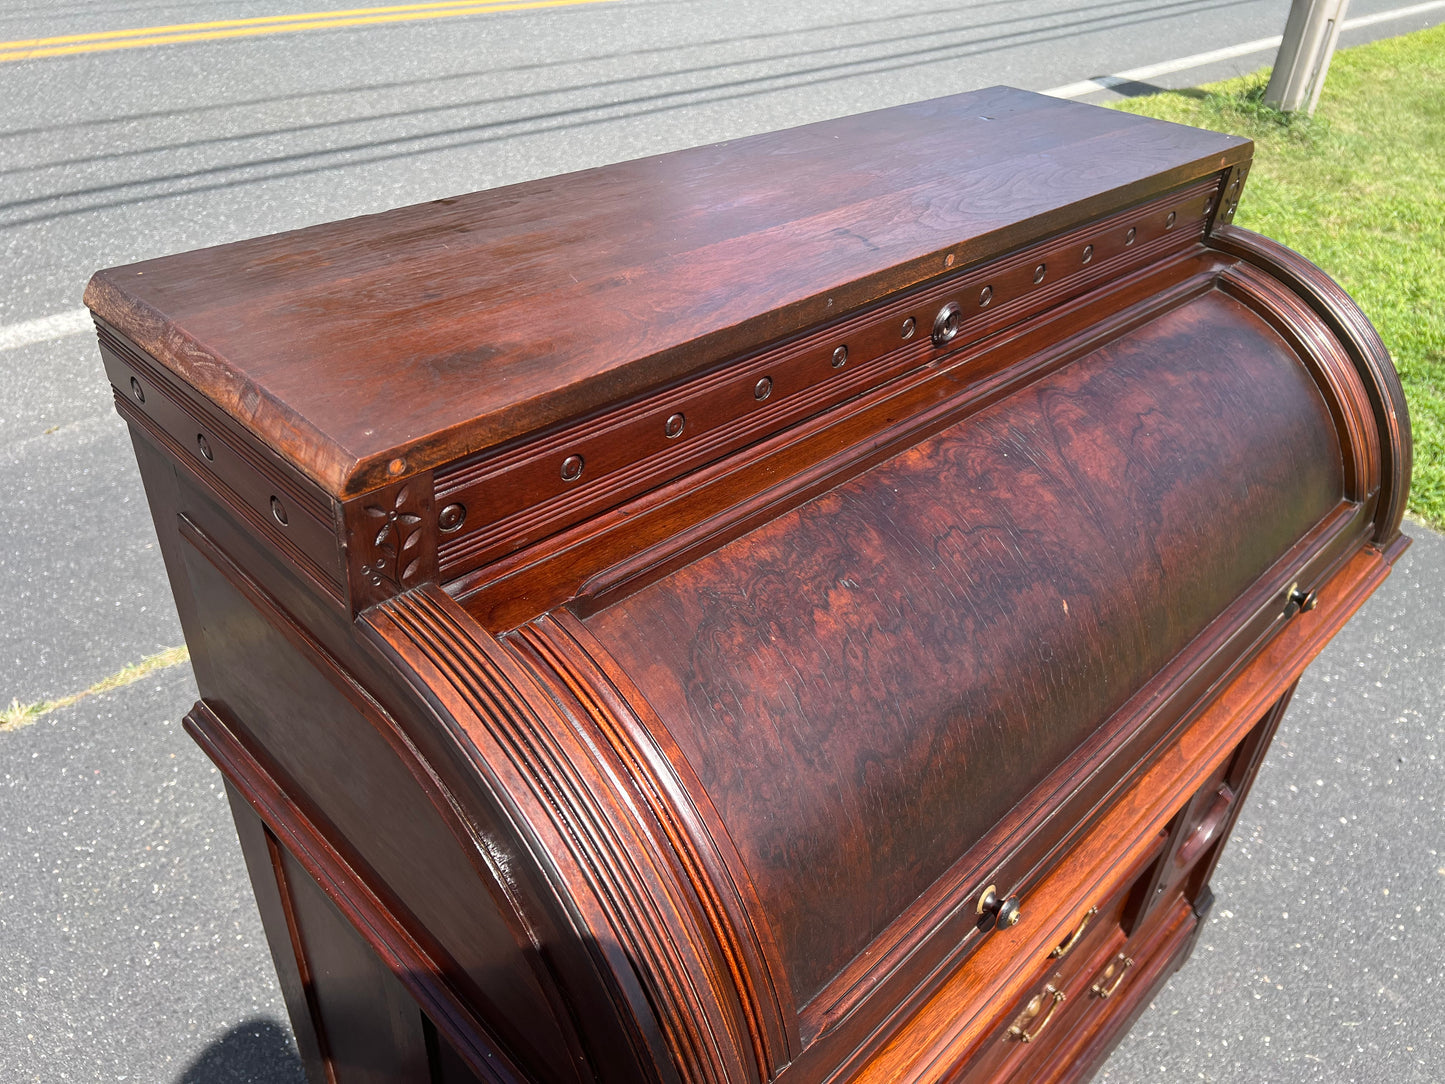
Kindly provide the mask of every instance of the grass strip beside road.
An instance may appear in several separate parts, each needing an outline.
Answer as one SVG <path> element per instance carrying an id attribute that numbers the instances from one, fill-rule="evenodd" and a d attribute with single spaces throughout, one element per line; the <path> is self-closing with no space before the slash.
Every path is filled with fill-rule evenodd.
<path id="1" fill-rule="evenodd" d="M 1254 164 L 1234 221 L 1284 243 L 1318 264 L 1343 285 L 1377 327 L 1398 368 L 1412 415 L 1415 463 L 1409 509 L 1437 529 L 1445 529 L 1445 27 L 1441 26 L 1336 52 L 1315 117 L 1285 115 L 1262 105 L 1268 71 L 1197 88 L 1131 99 L 1116 105 L 1130 112 L 1245 136 L 1256 141 Z"/>
<path id="2" fill-rule="evenodd" d="M 57 699 L 24 704 L 14 698 L 8 708 L 0 708 L 0 733 L 19 729 L 54 711 L 68 707 L 88 697 L 130 685 L 157 671 L 189 661 L 188 649 L 183 646 L 168 649 L 127 666 L 87 688 Z"/>

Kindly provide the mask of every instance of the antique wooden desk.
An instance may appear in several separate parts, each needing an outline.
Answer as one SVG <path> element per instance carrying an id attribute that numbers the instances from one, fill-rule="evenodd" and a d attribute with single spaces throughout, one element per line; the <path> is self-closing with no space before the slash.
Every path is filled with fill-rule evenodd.
<path id="1" fill-rule="evenodd" d="M 1382 343 L 1342 290 L 1294 253 L 1229 225 L 1251 160 L 1247 141 L 997 88 L 98 272 L 87 292 L 119 410 L 128 419 L 203 697 L 186 723 L 229 782 L 236 820 L 301 1050 L 313 1082 L 1077 1080 L 1087 1076 L 1188 951 L 1210 899 L 1208 877 L 1299 674 L 1397 559 L 1411 453 L 1404 402 Z"/>

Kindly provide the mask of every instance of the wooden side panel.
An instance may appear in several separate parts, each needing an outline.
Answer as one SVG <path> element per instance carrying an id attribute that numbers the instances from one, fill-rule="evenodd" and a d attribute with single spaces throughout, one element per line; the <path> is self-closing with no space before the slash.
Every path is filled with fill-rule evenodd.
<path id="1" fill-rule="evenodd" d="M 482 1084 L 447 1041 L 439 1036 L 429 1021 L 423 1021 L 427 1036 L 431 1077 L 430 1084 Z"/>
<path id="2" fill-rule="evenodd" d="M 314 641 L 199 532 L 182 524 L 181 561 L 197 619 L 186 628 L 200 686 L 208 701 L 242 743 L 383 905 L 418 941 L 439 972 L 431 980 L 457 992 L 496 1032 L 499 1043 L 541 1080 L 574 1080 L 573 1041 L 559 1028 L 553 1006 L 536 977 L 520 935 L 466 823 L 386 712 Z"/>
<path id="3" fill-rule="evenodd" d="M 285 890 L 278 869 L 279 849 L 274 837 L 229 778 L 226 783 L 227 794 L 237 832 L 302 1063 L 312 1084 L 334 1084 L 328 1066 L 327 1048 L 312 997 L 310 979 L 304 956 L 296 939 L 289 895 Z"/>
<path id="4" fill-rule="evenodd" d="M 816 992 L 1300 538 L 1338 507 L 1343 496 L 1342 455 L 1333 421 L 1316 385 L 1283 339 L 1246 307 L 1216 291 L 1199 297 L 914 448 L 586 620 L 663 719 L 717 807 L 754 881 L 800 1000 Z"/>
<path id="5" fill-rule="evenodd" d="M 291 901 L 297 937 L 307 959 L 313 1008 L 328 1044 L 328 1067 L 334 1084 L 394 1084 L 399 1081 L 425 1082 L 430 1076 L 422 1013 L 398 981 L 292 857 L 282 853 L 280 866 Z"/>
<path id="6" fill-rule="evenodd" d="M 227 791 L 308 1078 L 315 1084 L 377 1084 L 402 1081 L 437 1084 L 480 1084 L 480 1079 L 432 1023 L 402 983 L 295 857 L 288 853 L 233 783 L 228 780 Z"/>

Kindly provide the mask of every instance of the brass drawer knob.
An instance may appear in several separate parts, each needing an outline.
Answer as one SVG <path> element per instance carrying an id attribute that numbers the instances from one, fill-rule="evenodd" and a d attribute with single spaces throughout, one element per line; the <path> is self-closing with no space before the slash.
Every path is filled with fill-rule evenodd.
<path id="1" fill-rule="evenodd" d="M 995 885 L 989 885 L 980 896 L 976 907 L 977 913 L 986 920 L 992 919 L 993 925 L 999 928 L 1007 928 L 1016 925 L 1022 917 L 1020 900 L 1016 895 L 1005 898 L 999 896 Z"/>
<path id="2" fill-rule="evenodd" d="M 1300 587 L 1297 582 L 1291 584 L 1286 593 L 1286 600 L 1284 608 L 1284 616 L 1288 618 L 1302 612 L 1308 612 L 1314 609 L 1318 600 L 1318 590 L 1307 590 Z"/>

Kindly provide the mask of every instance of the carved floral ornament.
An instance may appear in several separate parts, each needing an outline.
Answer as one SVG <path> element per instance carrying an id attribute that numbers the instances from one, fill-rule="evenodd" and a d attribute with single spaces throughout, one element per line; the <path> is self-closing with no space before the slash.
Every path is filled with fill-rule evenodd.
<path id="1" fill-rule="evenodd" d="M 373 528 L 376 532 L 371 542 L 372 553 L 369 561 L 361 566 L 362 573 L 372 587 L 379 587 L 386 580 L 408 586 L 414 581 L 421 566 L 422 517 L 407 510 L 410 497 L 410 486 L 403 486 L 398 490 L 390 507 L 367 505 L 364 510 L 368 535 Z"/>

